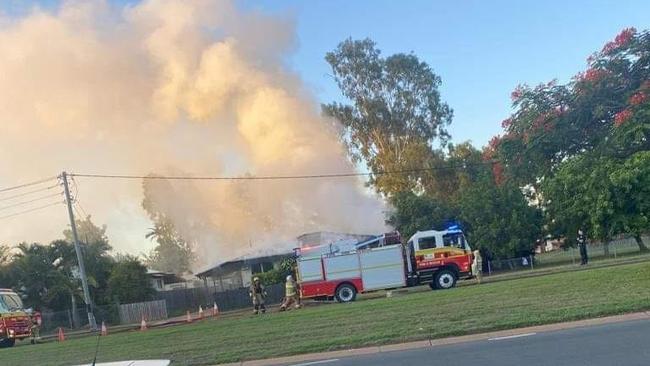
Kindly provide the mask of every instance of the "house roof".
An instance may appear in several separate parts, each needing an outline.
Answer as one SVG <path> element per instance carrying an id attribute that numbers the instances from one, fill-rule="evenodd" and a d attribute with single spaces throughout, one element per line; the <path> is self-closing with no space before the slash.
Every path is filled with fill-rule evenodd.
<path id="1" fill-rule="evenodd" d="M 287 251 L 261 256 L 254 256 L 246 255 L 234 258 L 228 261 L 210 265 L 200 268 L 195 274 L 198 278 L 206 277 L 212 274 L 218 274 L 228 272 L 244 265 L 253 265 L 259 263 L 277 260 L 293 256 L 294 252 L 292 251 Z"/>

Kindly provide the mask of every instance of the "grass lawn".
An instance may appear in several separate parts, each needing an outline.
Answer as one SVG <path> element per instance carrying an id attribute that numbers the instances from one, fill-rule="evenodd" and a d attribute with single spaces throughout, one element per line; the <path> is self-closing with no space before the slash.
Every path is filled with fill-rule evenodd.
<path id="1" fill-rule="evenodd" d="M 173 365 L 208 365 L 217 363 L 364 346 L 441 337 L 588 318 L 650 309 L 650 262 L 622 266 L 555 274 L 546 276 L 460 287 L 451 290 L 422 292 L 388 298 L 374 299 L 352 303 L 310 307 L 297 311 L 269 314 L 260 317 L 246 316 L 238 318 L 208 320 L 187 325 L 138 332 L 134 331 L 110 335 L 102 339 L 98 362 L 148 358 L 164 358 L 173 360 Z M 70 365 L 89 363 L 92 359 L 96 340 L 92 336 L 60 343 L 51 342 L 34 346 L 25 345 L 0 350 L 0 360 L 6 365 Z"/>

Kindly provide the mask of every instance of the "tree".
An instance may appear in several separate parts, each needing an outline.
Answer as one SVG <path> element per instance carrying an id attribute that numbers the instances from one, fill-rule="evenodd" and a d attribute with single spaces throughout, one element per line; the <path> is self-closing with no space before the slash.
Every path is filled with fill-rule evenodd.
<path id="1" fill-rule="evenodd" d="M 646 174 L 639 162 L 645 162 L 645 157 L 637 154 L 650 151 L 650 33 L 630 28 L 622 31 L 615 39 L 589 58 L 589 68 L 564 86 L 553 82 L 534 87 L 520 86 L 512 93 L 515 112 L 503 122 L 504 135 L 495 137 L 486 151 L 486 158 L 498 160 L 500 179 L 510 181 L 520 186 L 529 186 L 536 195 L 536 199 L 545 210 L 547 222 L 552 231 L 572 241 L 579 226 L 584 226 L 590 230 L 590 235 L 606 244 L 613 235 L 630 232 L 636 237 L 641 250 L 646 250 L 640 233 L 648 230 L 647 207 L 648 198 L 641 184 L 645 183 Z"/>
<path id="2" fill-rule="evenodd" d="M 650 206 L 650 152 L 637 152 L 628 159 L 620 160 L 609 157 L 595 157 L 591 154 L 586 154 L 567 161 L 553 178 L 546 180 L 543 189 L 550 198 L 545 203 L 549 214 L 554 220 L 553 224 L 569 234 L 569 238 L 573 240 L 578 227 L 584 227 L 590 236 L 606 244 L 616 234 L 633 233 L 641 251 L 648 251 L 640 235 L 649 228 Z"/>
<path id="3" fill-rule="evenodd" d="M 532 253 L 536 242 L 541 236 L 542 215 L 540 211 L 530 205 L 520 188 L 511 184 L 497 185 L 493 179 L 485 177 L 462 191 L 459 204 L 460 218 L 465 227 L 469 242 L 475 248 L 480 250 L 486 258 L 508 258 L 528 255 Z"/>
<path id="4" fill-rule="evenodd" d="M 149 215 L 154 224 L 145 237 L 156 242 L 156 245 L 145 258 L 144 262 L 148 267 L 162 271 L 180 274 L 189 271 L 194 260 L 194 253 L 191 245 L 182 236 L 177 230 L 171 219 L 167 214 L 169 207 L 162 208 L 156 203 L 160 201 L 153 198 L 167 192 L 174 192 L 169 182 L 165 180 L 159 180 L 153 181 L 143 180 L 143 187 L 144 196 L 142 206 Z"/>
<path id="5" fill-rule="evenodd" d="M 557 85 L 555 81 L 532 88 L 525 85 L 519 86 L 512 94 L 514 113 L 502 123 L 505 133 L 491 141 L 492 154 L 506 167 L 507 176 L 522 185 L 530 184 L 537 185 L 545 178 L 552 176 L 563 163 L 573 157 L 592 152 L 621 158 L 637 152 L 650 149 L 650 121 L 648 117 L 648 97 L 650 93 L 650 32 L 639 32 L 631 28 L 623 31 L 600 51 L 589 58 L 589 67 L 585 72 L 577 74 L 568 85 Z"/>
<path id="6" fill-rule="evenodd" d="M 115 264 L 111 272 L 108 282 L 108 291 L 112 299 L 121 303 L 135 303 L 150 300 L 155 292 L 153 288 L 150 280 L 147 274 L 147 269 L 136 257 L 125 256 Z"/>
<path id="7" fill-rule="evenodd" d="M 166 272 L 181 274 L 189 270 L 193 257 L 193 253 L 191 248 L 176 231 L 171 221 L 164 218 L 162 221 L 156 222 L 154 227 L 146 234 L 146 238 L 154 240 L 157 244 L 145 258 L 145 262 L 150 268 Z"/>
<path id="8" fill-rule="evenodd" d="M 445 223 L 456 216 L 456 212 L 444 203 L 427 196 L 419 195 L 409 191 L 396 193 L 392 198 L 391 203 L 394 209 L 389 215 L 386 222 L 400 232 L 404 238 L 409 238 L 418 231 L 436 229 L 442 229 Z"/>
<path id="9" fill-rule="evenodd" d="M 348 147 L 352 159 L 356 162 L 364 162 L 371 172 L 370 182 L 378 192 L 388 196 L 403 191 L 420 189 L 421 169 L 436 163 L 432 144 L 437 139 L 443 146 L 449 137 L 446 128 L 452 117 L 452 111 L 447 104 L 440 100 L 439 86 L 441 81 L 426 63 L 421 61 L 413 54 L 396 54 L 383 58 L 371 39 L 357 40 L 348 39 L 338 45 L 334 51 L 327 53 L 325 59 L 330 65 L 335 79 L 342 93 L 352 104 L 332 103 L 323 106 L 323 113 L 338 120 L 344 128 L 342 138 Z M 407 174 L 381 174 L 383 171 L 415 170 Z"/>
<path id="10" fill-rule="evenodd" d="M 0 244 L 0 287 L 10 288 L 15 285 L 13 279 L 10 274 L 10 265 L 13 257 L 12 253 L 12 249 L 8 246 Z"/>
<path id="11" fill-rule="evenodd" d="M 110 255 L 111 247 L 106 233 L 107 225 L 98 226 L 93 223 L 90 214 L 86 218 L 76 220 L 76 224 L 78 236 L 86 269 L 86 273 L 91 283 L 89 289 L 91 293 L 91 297 L 95 303 L 100 304 L 108 303 L 110 300 L 106 292 L 108 278 L 111 272 L 114 260 Z M 78 266 L 76 255 L 74 251 L 72 233 L 70 229 L 64 229 L 63 234 L 67 245 L 62 253 L 72 256 L 66 262 L 71 268 Z"/>
<path id="12" fill-rule="evenodd" d="M 64 274 L 56 270 L 55 266 L 56 256 L 50 246 L 46 246 L 36 243 L 29 244 L 23 242 L 16 247 L 18 251 L 11 265 L 10 272 L 15 281 L 15 286 L 25 297 L 25 305 L 29 307 L 40 308 L 44 307 L 52 309 L 60 310 L 68 308 L 70 295 L 66 288 L 60 285 L 68 280 Z"/>

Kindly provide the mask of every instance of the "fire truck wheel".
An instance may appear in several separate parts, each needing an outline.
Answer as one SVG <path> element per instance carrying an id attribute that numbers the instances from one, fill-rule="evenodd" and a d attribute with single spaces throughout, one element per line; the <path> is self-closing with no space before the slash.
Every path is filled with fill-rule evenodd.
<path id="1" fill-rule="evenodd" d="M 15 339 L 3 339 L 1 340 L 0 341 L 0 348 L 4 348 L 13 347 L 15 343 Z"/>
<path id="2" fill-rule="evenodd" d="M 344 283 L 337 288 L 335 294 L 336 300 L 341 303 L 351 302 L 355 300 L 357 292 L 354 286 L 350 284 Z"/>
<path id="3" fill-rule="evenodd" d="M 456 273 L 448 269 L 444 269 L 437 272 L 435 278 L 435 286 L 440 289 L 449 289 L 454 287 L 456 283 L 457 279 Z"/>

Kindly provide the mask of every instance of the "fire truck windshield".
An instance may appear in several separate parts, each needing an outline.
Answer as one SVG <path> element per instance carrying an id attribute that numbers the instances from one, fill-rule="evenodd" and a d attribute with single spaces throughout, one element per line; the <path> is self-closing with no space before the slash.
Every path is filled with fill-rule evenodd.
<path id="1" fill-rule="evenodd" d="M 8 312 L 22 309 L 22 302 L 18 295 L 9 293 L 0 293 L 0 312 Z"/>

